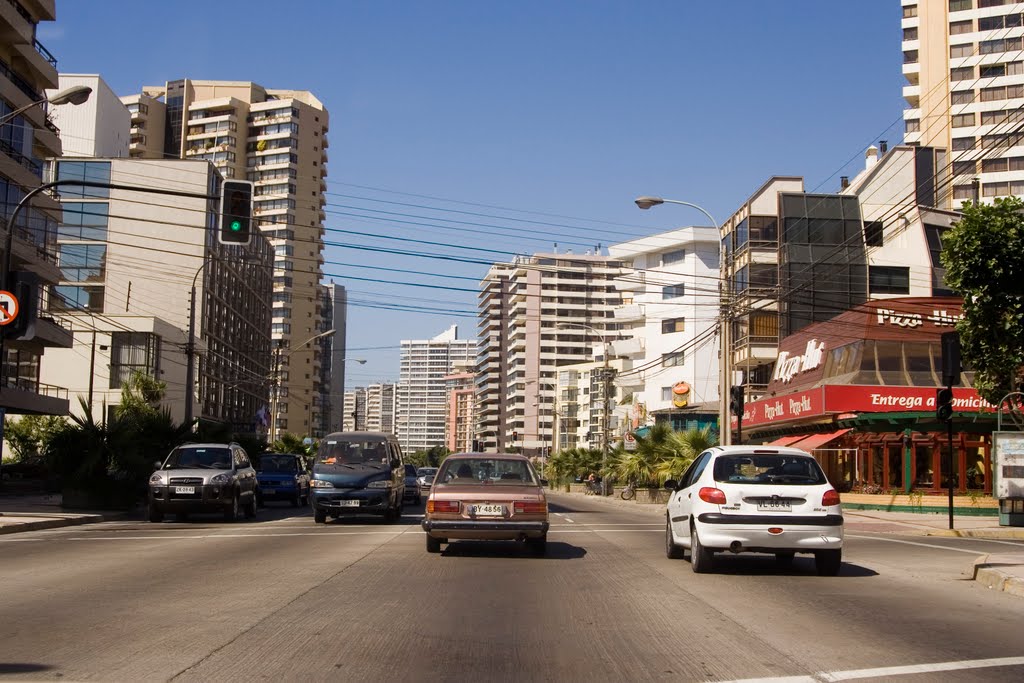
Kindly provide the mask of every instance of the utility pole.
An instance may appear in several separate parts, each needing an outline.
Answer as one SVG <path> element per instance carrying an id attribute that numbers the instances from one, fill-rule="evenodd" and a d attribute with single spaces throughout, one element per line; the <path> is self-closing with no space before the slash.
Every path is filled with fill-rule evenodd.
<path id="1" fill-rule="evenodd" d="M 610 391 L 612 380 L 610 361 L 611 343 L 603 337 L 604 346 L 603 379 L 603 415 L 602 419 L 603 427 L 602 432 L 603 436 L 602 451 L 602 495 L 608 495 L 608 478 L 607 473 L 609 450 L 610 413 L 609 409 Z"/>

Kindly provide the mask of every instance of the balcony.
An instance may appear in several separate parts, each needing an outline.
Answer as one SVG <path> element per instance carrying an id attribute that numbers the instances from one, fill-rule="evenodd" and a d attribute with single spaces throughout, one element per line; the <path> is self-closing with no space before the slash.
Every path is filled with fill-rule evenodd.
<path id="1" fill-rule="evenodd" d="M 613 341 L 611 344 L 611 352 L 613 357 L 624 357 L 631 358 L 642 357 L 645 352 L 643 341 L 639 338 L 631 338 Z"/>
<path id="2" fill-rule="evenodd" d="M 614 309 L 614 319 L 618 322 L 641 322 L 646 319 L 645 308 L 643 304 L 629 304 Z"/>
<path id="3" fill-rule="evenodd" d="M 645 381 L 640 374 L 628 374 L 630 375 L 618 376 L 613 380 L 614 385 L 625 392 L 633 392 L 643 390 L 645 386 Z"/>

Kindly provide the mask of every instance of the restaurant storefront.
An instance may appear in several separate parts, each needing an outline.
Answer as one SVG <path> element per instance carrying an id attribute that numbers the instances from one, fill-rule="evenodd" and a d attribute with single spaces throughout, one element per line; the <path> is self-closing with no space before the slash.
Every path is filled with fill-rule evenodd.
<path id="1" fill-rule="evenodd" d="M 952 330 L 962 311 L 959 298 L 901 298 L 867 303 L 825 322 L 813 324 L 782 341 L 767 396 L 744 406 L 742 442 L 792 446 L 814 453 L 832 482 L 845 490 L 943 492 L 949 480 L 947 425 L 935 417 L 936 391 L 941 384 L 941 334 Z M 962 493 L 991 494 L 991 432 L 995 428 L 994 409 L 970 387 L 971 372 L 964 372 L 961 387 L 954 387 L 954 458 L 952 470 L 955 489 Z"/>

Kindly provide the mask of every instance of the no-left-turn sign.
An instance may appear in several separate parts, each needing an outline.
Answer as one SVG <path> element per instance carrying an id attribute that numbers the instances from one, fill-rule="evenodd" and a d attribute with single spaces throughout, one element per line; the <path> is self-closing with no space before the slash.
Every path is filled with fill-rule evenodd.
<path id="1" fill-rule="evenodd" d="M 8 291 L 0 290 L 0 326 L 7 325 L 15 320 L 18 314 L 19 308 L 19 304 L 16 296 Z"/>

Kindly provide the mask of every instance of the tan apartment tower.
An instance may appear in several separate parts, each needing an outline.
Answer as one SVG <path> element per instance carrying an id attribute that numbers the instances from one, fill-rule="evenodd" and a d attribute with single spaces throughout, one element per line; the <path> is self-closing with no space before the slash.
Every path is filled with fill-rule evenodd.
<path id="1" fill-rule="evenodd" d="M 121 98 L 132 114 L 129 152 L 132 157 L 209 160 L 225 178 L 249 179 L 255 183 L 254 212 L 258 225 L 274 250 L 271 339 L 273 347 L 280 350 L 280 396 L 276 409 L 276 431 L 310 436 L 322 422 L 322 394 L 324 347 L 309 340 L 326 330 L 318 286 L 322 278 L 326 180 L 328 113 L 323 104 L 309 91 L 267 89 L 253 82 L 182 79 L 143 89 L 142 93 Z"/>
<path id="2" fill-rule="evenodd" d="M 999 196 L 1024 195 L 1024 39 L 1024 11 L 1020 4 L 1001 0 L 902 0 L 903 95 L 905 100 L 905 143 L 950 151 L 951 180 L 937 173 L 921 181 L 934 183 L 938 209 L 959 208 L 963 201 L 978 199 L 989 202 Z"/>
<path id="3" fill-rule="evenodd" d="M 0 2 L 0 170 L 0 194 L 3 198 L 4 217 L 8 217 L 22 199 L 45 182 L 43 160 L 61 155 L 62 149 L 58 129 L 49 115 L 45 91 L 59 86 L 56 60 L 39 41 L 36 34 L 38 23 L 55 20 L 55 0 L 34 0 L 30 2 Z M 12 235 L 4 235 L 11 245 L 10 253 L 0 255 L 7 260 L 11 272 L 25 274 L 16 278 L 25 283 L 25 296 L 19 308 L 22 319 L 32 319 L 30 308 L 40 312 L 32 328 L 4 340 L 0 389 L 0 406 L 9 414 L 68 414 L 69 398 L 66 386 L 45 386 L 40 377 L 40 362 L 47 348 L 70 348 L 73 340 L 70 325 L 62 324 L 46 312 L 47 288 L 61 278 L 57 262 L 57 228 L 60 217 L 60 204 L 46 192 L 37 195 L 19 212 Z"/>

